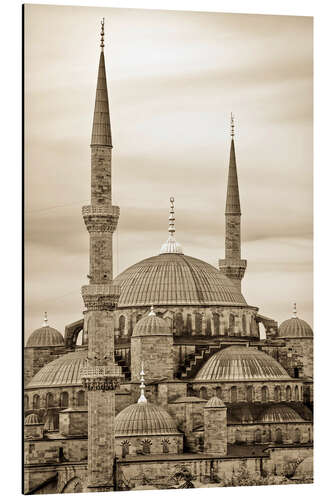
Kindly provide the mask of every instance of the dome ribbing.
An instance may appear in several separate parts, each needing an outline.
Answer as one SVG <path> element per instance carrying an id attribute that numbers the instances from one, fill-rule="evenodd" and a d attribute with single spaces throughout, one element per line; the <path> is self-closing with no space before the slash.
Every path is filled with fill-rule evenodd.
<path id="1" fill-rule="evenodd" d="M 305 321 L 296 317 L 294 317 L 289 319 L 282 322 L 278 330 L 278 337 L 285 338 L 313 338 L 313 333 L 312 329 L 309 324 Z"/>
<path id="2" fill-rule="evenodd" d="M 42 327 L 35 330 L 30 336 L 27 341 L 26 347 L 42 347 L 53 346 L 64 345 L 64 339 L 61 333 L 57 330 L 47 325 Z"/>
<path id="3" fill-rule="evenodd" d="M 265 410 L 260 417 L 260 421 L 265 422 L 301 422 L 305 420 L 293 409 L 285 405 L 276 405 L 278 406 L 273 406 Z"/>
<path id="4" fill-rule="evenodd" d="M 115 436 L 132 436 L 137 435 L 141 436 L 154 435 L 179 434 L 176 424 L 171 416 L 163 409 L 153 404 L 146 402 L 148 403 L 139 403 L 133 404 L 125 408 L 116 416 L 115 423 Z"/>
<path id="5" fill-rule="evenodd" d="M 290 377 L 285 369 L 274 359 L 265 353 L 255 348 L 236 345 L 221 350 L 214 354 L 204 365 L 199 371 L 195 378 L 197 380 L 208 380 L 206 381 L 219 380 L 237 381 L 242 380 L 269 380 L 290 379 Z"/>
<path id="6" fill-rule="evenodd" d="M 27 388 L 38 387 L 69 386 L 82 385 L 80 370 L 84 367 L 87 356 L 87 350 L 86 349 L 66 354 L 47 364 L 36 374 L 28 384 Z"/>
<path id="7" fill-rule="evenodd" d="M 117 307 L 149 306 L 153 304 L 157 306 L 168 305 L 246 305 L 246 301 L 240 292 L 226 276 L 211 265 L 198 259 L 177 253 L 167 253 L 148 258 L 132 266 L 117 276 L 113 283 L 121 287 L 121 293 Z"/>
<path id="8" fill-rule="evenodd" d="M 149 335 L 171 335 L 169 327 L 166 321 L 159 317 L 154 313 L 149 313 L 148 315 L 140 319 L 134 328 L 133 332 L 132 337 L 135 337 Z"/>

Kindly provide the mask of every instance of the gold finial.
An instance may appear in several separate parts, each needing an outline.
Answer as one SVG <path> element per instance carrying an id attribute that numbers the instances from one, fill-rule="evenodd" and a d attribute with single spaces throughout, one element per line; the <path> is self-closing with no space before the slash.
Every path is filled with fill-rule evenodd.
<path id="1" fill-rule="evenodd" d="M 231 137 L 234 138 L 234 126 L 235 128 L 234 121 L 234 116 L 232 112 L 231 113 Z"/>
<path id="2" fill-rule="evenodd" d="M 293 317 L 296 318 L 297 318 L 297 314 L 296 301 L 293 305 Z"/>
<path id="3" fill-rule="evenodd" d="M 152 303 L 149 314 L 147 315 L 150 316 L 156 316 L 156 313 L 155 313 L 153 304 Z"/>
<path id="4" fill-rule="evenodd" d="M 103 19 L 101 21 L 101 38 L 100 45 L 102 52 L 104 48 L 104 25 L 105 19 L 103 16 Z"/>
<path id="5" fill-rule="evenodd" d="M 45 326 L 43 327 L 48 326 L 48 321 L 47 312 L 44 312 L 44 321 L 43 326 Z"/>
<path id="6" fill-rule="evenodd" d="M 144 393 L 145 386 L 144 375 L 145 375 L 144 370 L 144 366 L 143 361 L 141 365 L 140 380 L 140 396 L 138 400 L 138 403 L 147 403 L 147 400 Z"/>

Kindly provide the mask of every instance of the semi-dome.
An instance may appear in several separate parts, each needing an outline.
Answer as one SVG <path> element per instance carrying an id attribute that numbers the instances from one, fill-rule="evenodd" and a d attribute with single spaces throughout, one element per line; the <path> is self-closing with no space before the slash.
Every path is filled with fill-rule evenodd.
<path id="1" fill-rule="evenodd" d="M 265 422 L 299 422 L 304 420 L 294 409 L 285 405 L 277 405 L 270 407 L 265 410 L 260 417 L 260 421 Z"/>
<path id="2" fill-rule="evenodd" d="M 64 345 L 64 339 L 62 335 L 59 331 L 53 328 L 48 325 L 42 327 L 35 330 L 29 337 L 26 344 L 26 347 L 40 347 L 55 346 Z"/>
<path id="3" fill-rule="evenodd" d="M 136 324 L 133 331 L 132 337 L 135 337 L 148 335 L 170 335 L 170 331 L 168 323 L 162 318 L 157 316 L 154 311 L 152 306 L 150 313 L 146 316 L 140 319 Z"/>
<path id="4" fill-rule="evenodd" d="M 224 274 L 211 265 L 201 260 L 178 253 L 164 253 L 143 260 L 124 271 L 114 279 L 114 284 L 121 286 L 121 293 L 117 307 L 149 306 L 153 304 L 157 306 L 168 305 L 246 305 L 246 301 L 239 290 L 235 286 Z"/>
<path id="5" fill-rule="evenodd" d="M 253 347 L 249 347 L 238 345 L 234 345 L 219 351 L 210 358 L 199 371 L 194 379 L 199 380 L 205 380 L 209 381 L 220 380 L 232 381 L 245 380 L 269 380 L 290 379 L 290 377 L 285 369 L 274 359 L 267 354 Z"/>
<path id="6" fill-rule="evenodd" d="M 84 366 L 87 355 L 87 349 L 80 349 L 80 350 L 66 354 L 43 366 L 31 380 L 27 386 L 27 388 L 40 387 L 38 388 L 47 387 L 75 386 L 82 385 L 80 371 Z"/>
<path id="7" fill-rule="evenodd" d="M 295 472 L 292 477 L 293 480 L 304 481 L 311 481 L 313 478 L 313 455 L 306 457 L 296 468 Z"/>
<path id="8" fill-rule="evenodd" d="M 33 425 L 40 424 L 39 418 L 38 417 L 35 413 L 32 413 L 26 416 L 24 421 L 24 425 Z"/>
<path id="9" fill-rule="evenodd" d="M 170 415 L 163 409 L 151 403 L 145 402 L 142 403 L 138 402 L 127 407 L 118 414 L 115 419 L 115 436 L 134 436 L 162 435 L 179 434 L 176 423 Z"/>
<path id="10" fill-rule="evenodd" d="M 278 337 L 285 338 L 313 338 L 313 332 L 311 326 L 305 321 L 297 317 L 294 317 L 289 319 L 282 322 L 278 330 Z"/>

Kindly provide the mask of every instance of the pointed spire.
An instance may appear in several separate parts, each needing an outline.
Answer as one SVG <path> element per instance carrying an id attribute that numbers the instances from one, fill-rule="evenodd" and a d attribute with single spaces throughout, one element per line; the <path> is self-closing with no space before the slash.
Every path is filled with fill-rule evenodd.
<path id="1" fill-rule="evenodd" d="M 234 138 L 234 117 L 231 112 L 231 139 L 230 156 L 228 178 L 227 194 L 226 203 L 225 215 L 241 215 L 239 192 L 237 170 L 235 151 Z"/>
<path id="2" fill-rule="evenodd" d="M 175 232 L 175 220 L 174 201 L 174 197 L 170 197 L 169 221 L 169 226 L 168 230 L 169 234 L 168 240 L 163 244 L 160 250 L 160 254 L 167 253 L 176 253 L 183 254 L 182 248 L 180 244 L 178 244 L 174 236 Z"/>
<path id="3" fill-rule="evenodd" d="M 91 146 L 103 146 L 112 147 L 111 127 L 110 122 L 109 107 L 107 86 L 105 65 L 104 52 L 104 17 L 101 23 L 101 39 L 100 44 L 101 50 L 99 62 L 98 76 L 96 93 L 94 114 L 92 131 Z"/>
<path id="4" fill-rule="evenodd" d="M 47 312 L 44 312 L 44 318 L 43 325 L 44 327 L 48 326 L 48 321 Z"/>
<path id="5" fill-rule="evenodd" d="M 142 361 L 142 363 L 140 375 L 140 396 L 137 402 L 138 403 L 147 403 L 147 400 L 144 393 L 145 386 L 144 375 L 145 375 L 144 370 L 144 366 Z"/>
<path id="6" fill-rule="evenodd" d="M 297 312 L 296 301 L 293 305 L 293 318 L 297 318 Z"/>

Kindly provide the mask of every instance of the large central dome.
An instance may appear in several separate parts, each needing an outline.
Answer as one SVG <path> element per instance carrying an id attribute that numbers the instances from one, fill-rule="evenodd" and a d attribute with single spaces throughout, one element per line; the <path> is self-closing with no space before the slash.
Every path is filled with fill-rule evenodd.
<path id="1" fill-rule="evenodd" d="M 121 291 L 118 307 L 127 307 L 159 305 L 246 305 L 246 301 L 234 285 L 226 276 L 211 265 L 198 259 L 178 253 L 164 253 L 145 259 L 130 267 L 119 275 L 114 281 L 114 285 L 120 285 Z"/>

